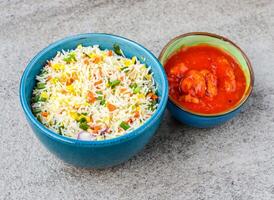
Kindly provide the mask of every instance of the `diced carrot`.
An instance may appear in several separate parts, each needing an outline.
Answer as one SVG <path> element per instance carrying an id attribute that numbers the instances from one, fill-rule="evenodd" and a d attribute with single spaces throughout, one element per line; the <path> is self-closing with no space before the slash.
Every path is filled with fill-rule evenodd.
<path id="1" fill-rule="evenodd" d="M 51 75 L 50 77 L 49 75 L 46 80 L 48 81 L 52 79 Z"/>
<path id="2" fill-rule="evenodd" d="M 134 114 L 134 117 L 137 118 L 141 115 L 140 114 L 137 110 Z"/>
<path id="3" fill-rule="evenodd" d="M 124 81 L 124 77 L 122 75 L 119 79 L 120 81 Z"/>
<path id="4" fill-rule="evenodd" d="M 89 91 L 87 95 L 87 102 L 90 103 L 94 103 L 96 99 L 93 93 Z"/>
<path id="5" fill-rule="evenodd" d="M 113 53 L 110 49 L 108 52 L 108 56 L 112 56 L 113 54 Z"/>
<path id="6" fill-rule="evenodd" d="M 120 91 L 122 93 L 126 91 L 128 89 L 126 88 L 121 88 Z"/>
<path id="7" fill-rule="evenodd" d="M 151 96 L 151 99 L 156 100 L 158 99 L 158 96 L 154 94 Z"/>
<path id="8" fill-rule="evenodd" d="M 85 58 L 83 62 L 85 63 L 83 64 L 89 65 L 89 59 L 87 58 L 86 59 Z"/>
<path id="9" fill-rule="evenodd" d="M 93 85 L 98 85 L 102 83 L 103 82 L 100 78 L 100 80 L 94 83 L 96 84 Z"/>
<path id="10" fill-rule="evenodd" d="M 69 78 L 68 80 L 67 78 L 66 84 L 67 86 L 72 84 L 74 81 L 74 79 L 73 78 Z"/>
<path id="11" fill-rule="evenodd" d="M 157 100 L 158 98 L 158 96 L 151 92 L 146 95 L 153 100 Z"/>
<path id="12" fill-rule="evenodd" d="M 150 97 L 154 94 L 151 92 L 147 94 L 147 97 L 152 98 Z"/>
<path id="13" fill-rule="evenodd" d="M 97 132 L 100 130 L 101 130 L 101 126 L 99 125 L 95 125 L 93 128 L 94 131 Z"/>
<path id="14" fill-rule="evenodd" d="M 110 103 L 107 103 L 107 109 L 108 107 L 109 111 L 113 111 L 116 110 L 116 106 Z"/>
<path id="15" fill-rule="evenodd" d="M 100 56 L 96 56 L 94 60 L 92 61 L 96 64 L 97 64 L 102 61 L 102 58 Z"/>
<path id="16" fill-rule="evenodd" d="M 128 122 L 129 124 L 133 122 L 133 120 L 131 118 L 127 120 L 127 124 Z"/>
<path id="17" fill-rule="evenodd" d="M 48 116 L 48 112 L 41 112 L 41 114 L 43 117 L 47 117 Z"/>

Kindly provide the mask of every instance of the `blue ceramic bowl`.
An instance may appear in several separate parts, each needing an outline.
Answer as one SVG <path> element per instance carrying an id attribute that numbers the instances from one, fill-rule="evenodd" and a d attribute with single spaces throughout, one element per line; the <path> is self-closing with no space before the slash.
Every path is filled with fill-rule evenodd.
<path id="1" fill-rule="evenodd" d="M 243 71 L 245 75 L 246 79 L 246 87 L 245 92 L 241 99 L 235 106 L 228 110 L 224 112 L 212 114 L 205 114 L 194 112 L 182 106 L 174 99 L 170 95 L 167 105 L 167 107 L 171 113 L 176 119 L 185 124 L 191 126 L 201 128 L 206 128 L 213 127 L 217 125 L 221 124 L 229 120 L 239 113 L 243 105 L 249 97 L 252 91 L 254 83 L 254 77 L 252 68 L 250 62 L 245 54 L 236 44 L 229 40 L 221 36 L 215 34 L 200 32 L 194 32 L 181 35 L 173 39 L 165 46 L 160 54 L 159 59 L 163 66 L 164 66 L 167 59 L 182 47 L 185 46 L 193 46 L 201 44 L 205 44 L 217 47 L 221 49 L 229 54 L 234 57 Z"/>
<path id="2" fill-rule="evenodd" d="M 46 147 L 50 151 L 58 157 L 66 162 L 76 166 L 92 168 L 103 168 L 113 166 L 121 163 L 127 160 L 138 152 L 147 144 L 158 128 L 163 116 L 168 97 L 168 85 L 166 76 L 162 66 L 152 53 L 142 46 L 132 41 L 115 35 L 95 33 L 83 34 L 65 38 L 50 45 L 44 49 L 33 58 L 26 68 L 21 79 L 20 88 L 20 101 L 28 122 L 36 135 L 39 139 Z M 72 49 L 76 48 L 80 43 L 84 46 L 99 44 L 101 49 L 113 49 L 113 43 L 118 43 L 126 56 L 129 57 L 136 56 L 142 61 L 149 66 L 154 74 L 154 79 L 158 88 L 159 102 L 159 106 L 153 115 L 140 127 L 132 131 L 125 135 L 113 139 L 102 141 L 81 141 L 59 135 L 44 127 L 35 117 L 32 113 L 30 104 L 33 89 L 35 85 L 35 78 L 47 61 L 51 59 L 55 56 L 57 51 Z"/>

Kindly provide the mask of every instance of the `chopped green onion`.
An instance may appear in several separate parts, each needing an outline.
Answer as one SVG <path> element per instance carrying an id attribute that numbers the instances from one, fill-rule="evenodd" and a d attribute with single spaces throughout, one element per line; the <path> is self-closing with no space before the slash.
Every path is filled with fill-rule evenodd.
<path id="1" fill-rule="evenodd" d="M 106 104 L 106 100 L 104 98 L 102 101 L 101 99 L 100 105 L 105 105 Z"/>
<path id="2" fill-rule="evenodd" d="M 157 101 L 153 100 L 154 101 L 151 101 L 150 105 L 147 107 L 151 110 L 154 110 L 155 108 L 156 103 L 157 105 Z"/>
<path id="3" fill-rule="evenodd" d="M 89 114 L 86 112 L 84 112 L 80 114 L 87 116 Z"/>
<path id="4" fill-rule="evenodd" d="M 64 129 L 64 125 L 62 125 L 58 127 L 58 132 L 61 136 L 62 134 L 62 129 Z"/>
<path id="5" fill-rule="evenodd" d="M 138 83 L 134 83 L 130 85 L 130 89 L 131 87 L 133 89 L 133 93 L 136 94 L 140 92 L 141 90 L 141 88 L 136 84 Z"/>
<path id="6" fill-rule="evenodd" d="M 58 127 L 58 134 L 61 135 L 62 135 L 62 128 L 60 127 Z"/>
<path id="7" fill-rule="evenodd" d="M 98 94 L 97 99 L 97 100 L 101 100 L 99 101 L 103 100 L 103 95 L 102 97 L 103 93 L 100 91 L 96 91 L 96 94 Z"/>
<path id="8" fill-rule="evenodd" d="M 137 83 L 133 83 L 132 85 L 131 83 L 129 87 L 132 88 L 136 88 L 138 86 Z"/>
<path id="9" fill-rule="evenodd" d="M 114 51 L 117 55 L 124 56 L 123 52 L 120 47 L 116 42 L 113 46 Z"/>
<path id="10" fill-rule="evenodd" d="M 109 86 L 112 88 L 113 88 L 118 85 L 119 85 L 121 81 L 119 80 L 115 80 L 111 82 L 109 82 Z"/>
<path id="11" fill-rule="evenodd" d="M 141 88 L 137 86 L 137 87 L 133 89 L 133 93 L 136 94 L 140 92 Z"/>
<path id="12" fill-rule="evenodd" d="M 85 56 L 90 57 L 87 53 L 83 52 L 83 53 Z"/>
<path id="13" fill-rule="evenodd" d="M 40 101 L 44 101 L 43 102 L 47 101 L 47 98 L 42 98 L 41 96 Z"/>
<path id="14" fill-rule="evenodd" d="M 40 100 L 40 96 L 38 95 L 34 96 L 32 99 L 32 103 L 35 103 L 39 101 Z"/>
<path id="15" fill-rule="evenodd" d="M 80 123 L 79 127 L 84 130 L 86 131 L 89 127 L 90 126 L 86 123 L 88 122 L 82 122 L 84 123 Z"/>
<path id="16" fill-rule="evenodd" d="M 48 72 L 44 69 L 42 69 L 40 75 L 38 76 L 43 76 L 47 74 Z"/>
<path id="17" fill-rule="evenodd" d="M 85 117 L 81 117 L 79 121 L 81 123 L 87 122 L 86 118 Z"/>
<path id="18" fill-rule="evenodd" d="M 41 112 L 41 109 L 37 108 L 34 108 L 33 111 L 34 114 L 37 114 Z"/>
<path id="19" fill-rule="evenodd" d="M 130 128 L 130 124 L 129 126 L 126 122 L 122 121 L 120 124 L 120 127 L 124 129 L 125 130 L 129 129 Z"/>
<path id="20" fill-rule="evenodd" d="M 41 116 L 37 116 L 37 120 L 41 123 L 42 123 Z"/>
<path id="21" fill-rule="evenodd" d="M 98 95 L 97 100 L 103 100 L 103 96 L 99 96 Z"/>
<path id="22" fill-rule="evenodd" d="M 137 62 L 137 58 L 138 57 L 134 56 L 135 57 L 134 64 L 138 63 Z"/>
<path id="23" fill-rule="evenodd" d="M 75 52 L 70 52 L 67 57 L 63 58 L 64 61 L 69 64 L 70 63 L 74 61 L 75 63 L 77 61 Z"/>
<path id="24" fill-rule="evenodd" d="M 122 66 L 121 71 L 125 71 L 123 70 L 128 69 L 128 67 L 123 67 Z"/>
<path id="25" fill-rule="evenodd" d="M 46 84 L 41 82 L 38 82 L 37 85 L 37 89 L 44 89 L 46 86 Z"/>

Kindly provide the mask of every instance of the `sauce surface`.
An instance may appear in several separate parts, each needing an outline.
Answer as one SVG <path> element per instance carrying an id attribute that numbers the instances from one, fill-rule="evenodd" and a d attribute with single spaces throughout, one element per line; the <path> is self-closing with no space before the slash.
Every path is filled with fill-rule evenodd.
<path id="1" fill-rule="evenodd" d="M 169 87 L 169 95 L 178 103 L 185 108 L 198 113 L 209 114 L 213 114 L 226 111 L 233 107 L 237 104 L 244 94 L 246 86 L 246 80 L 243 72 L 239 65 L 234 59 L 233 57 L 220 49 L 209 45 L 196 45 L 198 46 L 184 47 L 170 57 L 164 65 L 168 77 Z"/>

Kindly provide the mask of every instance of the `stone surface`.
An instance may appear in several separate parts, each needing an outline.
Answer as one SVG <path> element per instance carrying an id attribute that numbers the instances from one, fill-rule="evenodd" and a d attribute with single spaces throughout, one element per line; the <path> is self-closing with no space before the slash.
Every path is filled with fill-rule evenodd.
<path id="1" fill-rule="evenodd" d="M 0 86 L 0 199 L 144 199 L 225 200 L 261 200 L 274 199 L 274 55 L 274 1 L 270 0 L 198 0 L 194 1 L 118 0 L 75 1 L 13 0 L 1 0 L 0 5 L 0 65 L 1 69 Z M 173 120 L 168 111 L 157 134 L 145 149 L 129 161 L 119 166 L 104 170 L 90 170 L 74 168 L 57 159 L 42 146 L 32 132 L 25 119 L 19 101 L 18 94 L 19 80 L 26 65 L 35 54 L 50 43 L 63 37 L 79 33 L 92 32 L 106 32 L 120 35 L 139 42 L 158 55 L 161 49 L 172 37 L 189 31 L 201 31 L 214 32 L 228 37 L 240 45 L 249 57 L 253 65 L 256 79 L 253 95 L 238 116 L 229 122 L 216 128 L 203 130 L 186 127 Z"/>

